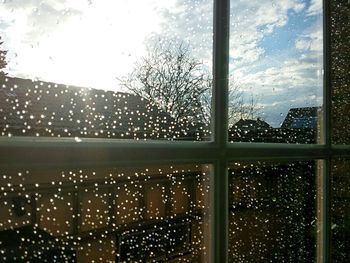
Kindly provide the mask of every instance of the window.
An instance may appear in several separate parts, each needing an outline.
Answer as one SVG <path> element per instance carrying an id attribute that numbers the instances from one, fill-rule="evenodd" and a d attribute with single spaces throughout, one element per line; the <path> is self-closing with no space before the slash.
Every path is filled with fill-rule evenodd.
<path id="1" fill-rule="evenodd" d="M 287 262 L 344 262 L 348 259 L 349 221 L 349 114 L 348 79 L 349 31 L 348 22 L 349 4 L 342 1 L 290 1 L 286 7 L 278 2 L 265 3 L 246 1 L 141 1 L 137 4 L 125 1 L 123 8 L 96 1 L 84 1 L 77 5 L 63 1 L 21 3 L 17 1 L 5 1 L 0 5 L 5 17 L 0 21 L 1 35 L 0 145 L 0 257 L 4 262 L 36 260 L 51 262 L 127 262 L 131 260 L 141 262 L 262 262 L 277 260 Z M 123 90 L 99 89 L 117 83 Z M 153 44 L 147 48 L 139 43 Z"/>

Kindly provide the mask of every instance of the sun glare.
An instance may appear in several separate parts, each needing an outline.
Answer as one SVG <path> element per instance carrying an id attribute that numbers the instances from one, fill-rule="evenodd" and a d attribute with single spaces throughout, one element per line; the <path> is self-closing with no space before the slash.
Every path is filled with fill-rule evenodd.
<path id="1" fill-rule="evenodd" d="M 162 18 L 160 8 L 165 5 L 151 0 L 137 2 L 131 1 L 97 1 L 73 7 L 80 11 L 73 15 L 68 12 L 55 22 L 54 26 L 42 29 L 42 33 L 29 40 L 29 44 L 23 43 L 25 31 L 21 33 L 21 37 L 11 47 L 17 46 L 16 63 L 11 62 L 16 71 L 26 72 L 30 77 L 50 81 L 67 84 L 91 87 L 108 90 L 118 90 L 118 79 L 132 70 L 135 61 L 145 53 L 145 42 L 152 34 L 161 31 Z M 21 24 L 22 30 L 25 26 L 29 33 L 33 28 L 25 18 Z M 172 5 L 168 1 L 167 5 Z"/>

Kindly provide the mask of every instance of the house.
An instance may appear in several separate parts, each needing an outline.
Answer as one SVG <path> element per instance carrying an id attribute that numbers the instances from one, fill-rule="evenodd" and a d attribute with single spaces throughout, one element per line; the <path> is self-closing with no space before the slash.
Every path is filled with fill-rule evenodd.
<path id="1" fill-rule="evenodd" d="M 317 127 L 321 111 L 321 107 L 304 107 L 302 108 L 291 108 L 281 126 L 281 128 L 300 129 L 317 129 Z"/>
<path id="2" fill-rule="evenodd" d="M 50 82 L 36 81 L 26 79 L 6 77 L 0 89 L 0 136 L 34 136 L 67 137 L 112 138 L 145 139 L 173 139 L 183 136 L 182 131 L 169 114 L 160 110 L 140 97 L 129 93 L 108 91 L 58 84 Z"/>
<path id="3" fill-rule="evenodd" d="M 270 129 L 272 128 L 268 123 L 258 118 L 257 120 L 245 119 L 241 119 L 236 123 L 232 126 L 230 130 L 238 132 L 239 132 L 258 131 Z"/>
<path id="4" fill-rule="evenodd" d="M 245 119 L 241 119 L 236 123 L 229 129 L 229 141 L 251 142 L 256 142 L 262 140 L 266 137 L 265 134 L 273 128 L 266 122 L 258 118 L 257 120 Z"/>
<path id="5" fill-rule="evenodd" d="M 273 128 L 267 123 L 259 119 L 255 120 L 242 120 L 242 119 L 232 126 L 229 131 L 229 140 L 232 142 L 253 142 L 276 143 L 292 143 L 309 144 L 316 143 L 320 136 L 317 127 L 321 108 L 315 107 L 313 108 L 299 108 L 291 109 L 288 114 L 281 127 L 279 128 Z"/>

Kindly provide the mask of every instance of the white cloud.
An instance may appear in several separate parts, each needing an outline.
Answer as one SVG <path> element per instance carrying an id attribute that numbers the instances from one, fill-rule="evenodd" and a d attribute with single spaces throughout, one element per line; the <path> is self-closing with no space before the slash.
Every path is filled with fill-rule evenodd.
<path id="1" fill-rule="evenodd" d="M 190 43 L 196 56 L 211 66 L 212 50 L 212 22 L 213 4 L 211 0 L 200 0 L 196 1 L 186 0 L 161 1 L 147 0 L 137 2 L 124 0 L 116 1 L 109 0 L 103 1 L 82 1 L 51 0 L 44 2 L 37 0 L 30 0 L 26 1 L 14 0 L 6 2 L 3 8 L 13 17 L 14 13 L 17 20 L 6 19 L 11 25 L 5 33 L 10 53 L 18 55 L 12 56 L 10 65 L 13 72 L 25 72 L 30 75 L 55 81 L 65 81 L 84 84 L 97 85 L 107 78 L 124 75 L 130 70 L 136 58 L 141 56 L 144 52 L 144 40 L 153 35 L 179 38 Z M 273 3 L 256 0 L 250 1 L 232 1 L 231 42 L 230 53 L 234 60 L 234 68 L 238 70 L 242 66 L 248 66 L 259 59 L 266 52 L 258 45 L 264 36 L 273 33 L 275 28 L 283 26 L 288 22 L 288 11 L 300 12 L 304 8 L 304 4 L 297 0 L 283 0 Z"/>
<path id="2" fill-rule="evenodd" d="M 176 0 L 173 8 L 163 8 L 163 17 L 162 26 L 156 37 L 165 38 L 174 38 L 182 40 L 190 44 L 194 56 L 200 59 L 210 67 L 212 63 L 213 25 L 213 4 L 212 0 L 200 0 L 196 1 L 190 0 Z"/>
<path id="3" fill-rule="evenodd" d="M 230 51 L 230 55 L 234 60 L 234 68 L 236 69 L 242 66 L 246 66 L 258 60 L 266 52 L 259 46 L 259 42 L 267 35 L 272 34 L 277 27 L 285 26 L 288 21 L 288 11 L 299 12 L 303 10 L 305 5 L 301 0 L 283 0 L 272 3 L 268 1 L 251 0 L 251 1 L 236 0 L 231 2 Z M 176 0 L 176 7 L 171 10 L 167 9 L 163 11 L 164 21 L 160 34 L 163 36 L 169 36 L 179 38 L 189 42 L 195 49 L 194 54 L 211 64 L 212 50 L 212 34 L 213 26 L 212 22 L 213 12 L 213 4 L 212 0 L 201 0 L 197 1 L 185 0 Z"/>
<path id="4" fill-rule="evenodd" d="M 302 50 L 307 51 L 316 52 L 321 55 L 323 48 L 323 31 L 322 22 L 321 20 L 317 20 L 312 26 L 306 29 L 305 30 L 303 34 L 297 39 L 296 38 L 295 44 L 296 48 Z"/>
<path id="5" fill-rule="evenodd" d="M 313 16 L 322 14 L 322 9 L 323 7 L 322 0 L 311 0 L 310 5 L 307 10 L 307 15 L 309 16 Z"/>
<path id="6" fill-rule="evenodd" d="M 264 54 L 264 50 L 259 47 L 259 42 L 267 35 L 272 34 L 275 29 L 279 27 L 285 26 L 288 21 L 288 11 L 301 12 L 304 8 L 304 3 L 297 0 L 285 0 L 272 3 L 268 1 L 257 1 L 259 0 L 246 1 L 240 0 L 242 1 L 232 1 L 231 30 L 231 43 L 230 47 L 231 55 L 235 60 L 234 67 L 236 69 L 256 61 Z"/>
<path id="7" fill-rule="evenodd" d="M 308 61 L 300 59 L 291 59 L 279 65 L 272 66 L 260 71 L 256 72 L 252 72 L 243 76 L 235 80 L 243 86 L 257 87 L 259 91 L 275 89 L 273 90 L 283 90 L 288 88 L 292 88 L 296 89 L 300 86 L 317 86 L 319 82 L 318 83 L 320 65 L 312 63 Z"/>
<path id="8" fill-rule="evenodd" d="M 45 1 L 33 0 L 22 1 L 16 0 L 8 1 L 0 7 L 2 14 L 0 28 L 6 47 L 9 51 L 11 73 L 20 76 L 35 77 L 50 81 L 109 89 L 117 87 L 116 76 L 120 77 L 131 71 L 134 62 L 145 53 L 145 43 L 161 37 L 178 38 L 190 43 L 194 55 L 210 67 L 212 63 L 213 0 L 174 0 L 170 1 L 154 0 L 133 1 L 127 0 L 84 1 L 52 0 Z M 230 54 L 232 62 L 230 66 L 235 80 L 246 92 L 258 94 L 269 122 L 276 123 L 279 117 L 274 112 L 286 112 L 293 105 L 319 103 L 322 80 L 320 56 L 322 49 L 322 28 L 318 23 L 306 30 L 295 41 L 295 49 L 289 53 L 268 55 L 261 45 L 262 39 L 275 33 L 278 28 L 288 25 L 290 14 L 302 12 L 306 6 L 305 1 L 297 0 L 262 1 L 258 0 L 235 0 L 231 2 Z M 308 15 L 317 14 L 319 0 L 312 0 L 306 12 Z"/>
<path id="9" fill-rule="evenodd" d="M 322 27 L 320 20 L 304 31 L 302 35 L 295 40 L 295 49 L 291 48 L 280 52 L 266 54 L 259 42 L 265 37 L 274 33 L 277 28 L 287 25 L 291 12 L 297 13 L 303 11 L 306 6 L 304 1 L 279 1 L 274 4 L 266 1 L 233 1 L 233 11 L 232 18 L 231 41 L 231 55 L 234 59 L 231 66 L 235 82 L 247 93 L 254 94 L 259 97 L 267 122 L 277 127 L 291 107 L 317 106 L 322 104 Z"/>
<path id="10" fill-rule="evenodd" d="M 91 86 L 99 88 L 111 89 L 116 88 L 117 84 L 115 77 L 128 73 L 137 57 L 144 53 L 144 42 L 147 36 L 160 30 L 163 18 L 161 14 L 165 8 L 170 9 L 174 3 L 170 1 L 158 1 L 152 0 L 134 1 L 120 0 L 90 1 L 80 0 L 74 1 L 54 0 L 44 1 L 30 0 L 26 1 L 10 0 L 0 6 L 2 14 L 2 31 L 4 46 L 8 50 L 9 74 L 70 84 Z"/>

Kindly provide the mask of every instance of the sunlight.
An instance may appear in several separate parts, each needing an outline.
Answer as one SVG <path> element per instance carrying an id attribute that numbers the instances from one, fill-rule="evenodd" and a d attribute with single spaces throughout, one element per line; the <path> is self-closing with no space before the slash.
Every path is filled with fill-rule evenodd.
<path id="1" fill-rule="evenodd" d="M 66 17 L 61 17 L 52 28 L 42 28 L 43 33 L 37 36 L 37 39 L 30 39 L 31 45 L 25 45 L 23 39 L 28 39 L 24 36 L 33 30 L 27 21 L 21 23 L 22 31 L 16 42 L 18 51 L 15 63 L 11 62 L 18 71 L 25 72 L 33 78 L 74 85 L 85 86 L 108 90 L 118 90 L 118 82 L 116 78 L 124 76 L 130 72 L 135 62 L 145 51 L 144 43 L 152 34 L 161 30 L 162 16 L 160 10 L 165 4 L 160 4 L 155 1 L 143 1 L 97 1 L 90 4 L 80 2 L 78 6 L 74 6 L 80 13 L 74 15 L 67 13 Z M 166 6 L 172 5 L 171 0 Z"/>
<path id="2" fill-rule="evenodd" d="M 51 79 L 62 78 L 67 83 L 71 83 L 77 85 L 90 86 L 102 89 L 116 89 L 117 83 L 115 78 L 125 75 L 131 70 L 136 58 L 142 55 L 144 51 L 144 39 L 153 31 L 159 27 L 159 20 L 156 15 L 151 13 L 154 10 L 143 9 L 143 14 L 136 12 L 125 12 L 124 8 L 120 8 L 114 4 L 116 6 L 97 5 L 93 8 L 87 9 L 81 17 L 75 17 L 66 22 L 65 26 L 59 29 L 52 38 L 48 39 L 41 51 L 47 53 L 48 56 L 52 58 L 50 67 L 54 67 L 48 73 Z M 149 17 L 153 19 L 144 19 Z"/>

